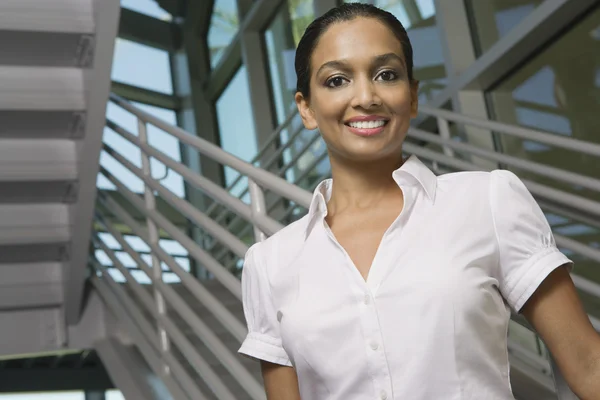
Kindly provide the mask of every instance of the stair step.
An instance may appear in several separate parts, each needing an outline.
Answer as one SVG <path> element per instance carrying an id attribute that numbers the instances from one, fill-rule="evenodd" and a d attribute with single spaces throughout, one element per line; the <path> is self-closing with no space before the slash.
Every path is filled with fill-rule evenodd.
<path id="1" fill-rule="evenodd" d="M 25 244 L 0 245 L 0 264 L 17 263 L 30 263 L 56 261 L 64 261 L 67 253 L 67 242 L 63 243 L 47 243 Z"/>
<path id="2" fill-rule="evenodd" d="M 45 140 L 25 139 L 8 139 L 0 141 L 0 182 L 31 181 L 73 181 L 77 179 L 77 165 L 76 142 L 71 140 L 63 139 L 49 139 Z M 0 191 L 0 198 L 4 195 Z"/>
<path id="3" fill-rule="evenodd" d="M 0 204 L 0 245 L 18 245 L 44 243 L 48 244 L 52 243 L 59 244 L 68 242 L 70 238 L 69 206 L 65 204 L 49 204 Z"/>
<path id="4" fill-rule="evenodd" d="M 19 181 L 17 182 L 0 182 L 0 204 L 54 203 L 74 203 L 76 200 L 77 181 L 29 181 L 23 182 Z"/>
<path id="5" fill-rule="evenodd" d="M 1 0 L 0 5 L 0 30 L 13 31 L 80 33 L 91 33 L 95 32 L 95 26 L 92 0 Z"/>
<path id="6" fill-rule="evenodd" d="M 10 110 L 0 110 L 0 139 L 49 139 L 80 138 L 84 136 L 85 118 L 85 112 L 61 111 Z"/>
<path id="7" fill-rule="evenodd" d="M 95 40 L 94 35 L 86 34 L 76 34 L 57 32 L 0 31 L 0 46 L 3 50 L 0 56 L 0 64 L 4 65 L 21 66 L 70 67 L 91 67 Z"/>
<path id="8" fill-rule="evenodd" d="M 59 306 L 63 303 L 62 280 L 62 275 L 63 267 L 62 263 L 56 262 L 40 262 L 34 263 L 0 264 L 0 310 L 13 309 L 18 309 L 42 307 L 54 307 Z"/>
<path id="9" fill-rule="evenodd" d="M 89 67 L 92 62 L 92 58 L 95 42 L 95 24 L 91 0 L 3 0 L 0 4 L 0 48 L 3 49 L 0 58 L 0 64 L 5 65 L 40 66 Z"/>
<path id="10" fill-rule="evenodd" d="M 0 109 L 4 110 L 59 111 L 81 111 L 86 108 L 85 103 L 83 70 L 77 68 L 1 66 L 0 71 Z"/>

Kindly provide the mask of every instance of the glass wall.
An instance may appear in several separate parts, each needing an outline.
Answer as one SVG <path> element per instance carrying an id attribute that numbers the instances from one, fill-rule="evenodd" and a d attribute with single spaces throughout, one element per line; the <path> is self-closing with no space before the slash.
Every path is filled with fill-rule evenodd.
<path id="1" fill-rule="evenodd" d="M 171 21 L 172 17 L 170 14 L 159 7 L 156 1 L 152 0 L 121 0 L 121 6 L 136 12 L 144 14 L 148 16 L 152 17 L 166 21 Z"/>
<path id="2" fill-rule="evenodd" d="M 541 130 L 558 135 L 600 144 L 598 129 L 598 111 L 600 107 L 600 8 L 596 8 L 567 32 L 490 92 L 488 96 L 493 107 L 494 118 L 500 121 Z M 600 174 L 600 165 L 597 158 L 504 135 L 500 142 L 504 152 L 513 156 L 597 178 Z M 556 233 L 600 249 L 600 231 L 591 224 L 565 217 L 555 210 L 547 215 Z M 600 201 L 600 194 L 575 185 L 546 178 L 514 168 L 517 175 L 590 199 Z M 600 275 L 596 265 L 565 250 L 576 262 L 575 272 L 600 283 Z M 600 306 L 595 314 L 600 317 Z"/>
<path id="3" fill-rule="evenodd" d="M 447 85 L 445 66 L 439 33 L 436 23 L 434 0 L 372 0 L 363 2 L 372 4 L 393 14 L 405 26 L 413 47 L 414 77 L 421 82 L 419 99 L 423 104 L 432 98 Z M 344 0 L 348 3 L 355 2 L 351 0 Z"/>
<path id="4" fill-rule="evenodd" d="M 475 44 L 479 56 L 490 48 L 531 13 L 538 6 L 545 0 L 488 0 L 484 1 L 476 0 L 465 0 L 475 31 Z"/>
<path id="5" fill-rule="evenodd" d="M 257 143 L 255 130 L 253 122 L 252 110 L 251 106 L 247 72 L 245 66 L 242 66 L 235 75 L 216 103 L 217 114 L 221 144 L 221 148 L 241 158 L 246 161 L 251 161 L 257 152 Z M 236 171 L 226 166 L 225 171 L 225 181 L 227 187 L 240 175 Z M 245 178 L 230 191 L 238 197 L 247 186 L 247 181 Z M 248 200 L 247 196 L 243 199 Z"/>
<path id="6" fill-rule="evenodd" d="M 67 392 L 40 392 L 20 393 L 16 393 L 12 394 L 8 393 L 4 394 L 5 393 L 0 394 L 0 399 L 3 400 L 84 400 L 84 393 L 81 391 L 71 391 Z"/>
<path id="7" fill-rule="evenodd" d="M 169 94 L 173 94 L 173 89 L 170 68 L 168 52 L 163 50 L 151 47 L 124 39 L 118 38 L 115 44 L 113 65 L 112 68 L 112 80 L 147 89 Z"/>
<path id="8" fill-rule="evenodd" d="M 119 260 L 129 271 L 135 280 L 142 284 L 151 284 L 151 278 L 143 270 L 139 269 L 137 265 L 130 255 L 123 250 L 120 245 L 110 234 L 104 233 L 98 233 L 100 239 L 105 243 L 107 247 L 115 252 L 116 256 Z M 186 271 L 190 272 L 190 262 L 188 256 L 188 252 L 176 241 L 165 239 L 160 239 L 159 244 L 163 250 L 173 257 L 178 264 Z M 149 266 L 152 266 L 152 260 L 150 252 L 150 248 L 143 240 L 136 236 L 126 235 L 124 237 L 127 242 L 141 257 Z M 113 266 L 112 262 L 105 252 L 97 249 L 95 252 L 96 259 L 107 268 L 109 273 L 116 282 L 125 282 L 125 278 L 123 274 Z M 164 283 L 174 283 L 181 282 L 179 278 L 165 263 L 161 263 Z"/>
<path id="9" fill-rule="evenodd" d="M 239 28 L 238 10 L 236 0 L 216 0 L 214 6 L 208 33 L 208 44 L 210 51 L 210 61 L 212 67 L 216 66 L 220 60 L 225 50 L 236 34 Z"/>

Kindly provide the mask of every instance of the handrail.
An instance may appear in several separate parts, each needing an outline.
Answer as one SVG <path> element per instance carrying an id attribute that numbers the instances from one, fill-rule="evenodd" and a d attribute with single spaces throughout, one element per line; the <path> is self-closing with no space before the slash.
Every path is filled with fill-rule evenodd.
<path id="1" fill-rule="evenodd" d="M 187 322 L 198 336 L 215 355 L 232 375 L 236 377 L 241 385 L 253 399 L 262 399 L 264 394 L 263 389 L 223 344 L 220 340 L 212 331 L 193 311 L 181 298 L 168 291 L 161 292 L 176 311 L 186 318 Z M 185 271 L 161 248 L 150 241 L 143 228 L 114 201 L 106 196 L 101 196 L 108 207 L 125 222 L 135 234 L 147 243 L 161 260 L 167 264 L 180 278 L 182 282 L 189 288 L 191 293 L 195 295 L 202 304 L 210 305 L 207 299 L 210 295 L 198 281 L 192 278 L 190 274 Z M 206 255 L 198 260 L 208 268 L 214 267 L 213 263 L 209 262 L 210 256 Z M 130 192 L 125 195 L 131 201 L 136 197 Z M 186 247 L 184 243 L 180 243 L 193 255 L 195 249 Z M 134 204 L 143 212 L 148 213 L 147 209 L 140 208 L 140 204 Z M 239 281 L 229 273 L 230 278 L 237 281 L 239 291 Z M 217 318 L 225 316 L 221 313 L 214 314 Z M 119 187 L 121 191 L 128 192 L 127 188 Z M 217 272 L 214 268 L 211 272 L 217 277 Z M 164 229 L 159 220 L 154 221 Z M 223 266 L 218 266 L 221 270 L 227 273 Z M 220 282 L 225 285 L 228 280 Z M 239 294 L 232 290 L 232 294 Z M 106 177 L 114 179 L 111 175 Z"/>
<path id="2" fill-rule="evenodd" d="M 160 367 L 161 361 L 157 353 L 160 351 L 152 345 L 153 341 L 150 341 L 144 334 L 144 326 L 150 330 L 146 332 L 152 332 L 151 328 L 142 322 L 142 326 L 132 320 L 132 318 L 115 297 L 114 287 L 109 283 L 112 279 L 109 274 L 104 274 L 102 279 L 97 276 L 92 276 L 90 279 L 91 284 L 97 291 L 109 310 L 122 322 L 125 328 L 132 337 L 139 348 L 142 355 L 156 374 L 161 377 L 174 398 L 179 399 L 192 399 L 184 394 L 184 390 L 190 393 L 195 393 L 193 399 L 204 399 L 204 395 L 196 389 L 187 373 L 178 361 L 173 357 L 168 361 L 174 373 L 178 375 L 178 382 L 171 376 L 163 374 Z M 179 387 L 179 382 L 183 384 L 184 388 Z M 167 353 L 166 358 L 170 357 Z"/>
<path id="3" fill-rule="evenodd" d="M 310 148 L 321 136 L 317 133 L 298 151 L 290 161 L 281 167 L 276 173 L 277 176 L 281 177 L 291 168 L 297 164 L 297 162 Z M 216 223 L 220 223 L 224 217 L 229 213 L 225 210 L 215 218 Z M 240 198 L 244 196 L 249 191 L 248 186 L 237 196 Z M 293 184 L 297 184 L 299 180 L 295 180 Z M 307 168 L 308 172 L 313 168 L 311 167 Z"/>
<path id="4" fill-rule="evenodd" d="M 281 178 L 274 176 L 268 172 L 254 166 L 221 149 L 220 147 L 201 138 L 190 134 L 186 131 L 176 126 L 170 124 L 145 112 L 130 104 L 125 100 L 115 94 L 111 94 L 110 99 L 117 104 L 142 120 L 152 124 L 179 139 L 181 142 L 193 147 L 204 156 L 224 165 L 234 169 L 246 175 L 251 178 L 263 187 L 282 196 L 290 199 L 301 204 L 309 204 L 311 200 L 311 196 L 305 192 Z"/>
<path id="5" fill-rule="evenodd" d="M 222 398 L 226 399 L 235 400 L 235 398 L 217 375 L 203 358 L 198 353 L 186 337 L 167 315 L 161 315 L 153 305 L 152 297 L 141 286 L 133 277 L 126 267 L 124 267 L 113 251 L 109 249 L 99 238 L 95 238 L 94 243 L 99 245 L 104 252 L 110 259 L 112 263 L 123 275 L 126 281 L 140 301 L 144 308 L 153 315 L 155 319 L 160 321 L 171 338 L 173 338 L 178 347 L 182 349 L 190 359 L 191 363 L 201 375 L 209 387 Z M 151 333 L 154 331 L 146 319 L 139 313 L 135 312 L 135 308 L 129 300 L 125 300 L 125 295 L 121 288 L 117 288 L 116 282 L 112 278 L 108 278 L 109 286 L 114 287 L 114 292 L 119 296 L 121 304 L 124 304 L 136 322 L 142 329 L 143 332 Z M 96 259 L 91 259 L 90 263 L 97 271 L 101 271 L 104 275 L 107 269 L 99 263 Z M 173 356 L 168 352 L 160 354 L 168 359 Z M 187 373 L 183 370 L 177 371 L 187 376 L 190 381 L 192 380 Z M 149 277 L 152 277 L 152 272 L 144 270 Z M 144 263 L 139 267 L 143 269 L 142 265 L 148 266 Z M 193 390 L 198 390 L 192 385 Z"/>
<path id="6" fill-rule="evenodd" d="M 198 300 L 204 304 L 209 311 L 213 313 L 219 322 L 241 343 L 247 334 L 247 328 L 225 307 L 209 292 L 187 272 L 178 266 L 177 262 L 169 255 L 161 251 L 162 257 L 164 261 Z M 97 212 L 96 221 L 106 228 L 123 249 L 138 265 L 149 277 L 150 272 L 146 263 L 133 249 L 113 225 L 102 215 Z M 169 298 L 178 297 L 177 293 L 168 285 L 163 282 L 155 279 L 153 283 L 164 296 Z M 137 231 L 142 232 L 141 227 Z"/>
<path id="7" fill-rule="evenodd" d="M 108 119 L 107 123 L 109 127 L 119 134 L 125 139 L 139 147 L 144 153 L 155 158 L 172 169 L 183 177 L 190 183 L 201 189 L 204 193 L 226 206 L 236 213 L 257 224 L 265 231 L 273 233 L 281 229 L 281 226 L 274 220 L 261 216 L 252 217 L 250 207 L 218 185 L 193 171 L 188 167 L 178 162 L 159 150 L 147 144 L 141 142 L 137 137 Z M 298 188 L 295 188 L 295 192 L 298 192 Z"/>
<path id="8" fill-rule="evenodd" d="M 600 157 L 600 145 L 594 143 L 572 138 L 568 138 L 541 131 L 508 124 L 496 121 L 486 120 L 469 116 L 451 111 L 432 107 L 425 104 L 419 106 L 419 112 L 430 116 L 439 117 L 444 119 L 477 127 L 533 141 L 582 153 Z"/>
<path id="9" fill-rule="evenodd" d="M 296 112 L 290 114 L 283 124 L 279 126 L 267 140 L 254 158 L 249 163 L 253 165 L 260 161 L 264 153 L 275 141 L 281 133 L 289 124 L 298 113 L 296 108 Z M 263 169 L 268 170 L 272 164 L 293 142 L 302 131 L 303 129 L 301 128 L 296 130 L 284 145 L 278 147 L 268 160 L 264 164 L 259 166 Z M 231 190 L 241 181 L 244 176 L 243 174 L 239 174 L 226 188 L 228 192 Z M 209 217 L 217 206 L 216 202 L 210 206 L 206 213 Z M 243 195 L 237 197 L 242 197 Z"/>
<path id="10" fill-rule="evenodd" d="M 284 198 L 295 204 L 284 212 L 288 215 L 298 207 L 308 208 L 311 201 L 311 193 L 296 186 L 277 176 L 243 161 L 205 140 L 192 135 L 135 107 L 116 95 L 111 95 L 111 100 L 136 116 L 140 127 L 149 122 L 197 150 L 200 154 L 241 173 L 231 187 L 244 177 L 248 177 L 248 187 L 243 193 L 251 192 L 251 205 L 246 204 L 224 189 L 147 143 L 142 135 L 136 136 L 108 119 L 107 126 L 140 149 L 144 157 L 153 157 L 216 201 L 208 210 L 213 211 L 219 202 L 249 222 L 241 231 L 254 227 L 258 241 L 276 232 L 283 226 L 266 214 Z M 215 219 L 175 195 L 145 170 L 138 167 L 106 143 L 103 150 L 140 179 L 145 185 L 146 193 L 155 192 L 213 238 L 213 244 L 208 250 L 204 249 L 156 210 L 148 205 L 102 166 L 100 171 L 135 208 L 151 223 L 162 229 L 178 242 L 224 286 L 237 298 L 241 300 L 241 288 L 238 280 L 208 252 L 218 242 L 240 259 L 244 257 L 248 246 L 227 230 L 240 219 L 237 215 L 225 228 L 219 225 L 223 212 Z M 434 151 L 409 143 L 404 144 L 405 151 L 433 161 L 454 168 L 470 170 L 481 170 L 481 166 L 453 157 L 454 152 L 469 154 L 495 161 L 600 192 L 600 180 L 572 172 L 498 153 L 471 145 L 452 141 L 447 131 L 444 137 L 410 127 L 409 134 L 413 138 L 442 146 L 443 152 Z M 105 217 L 98 210 L 97 219 L 148 276 L 152 276 L 156 295 L 162 296 L 174 310 L 182 315 L 195 333 L 219 359 L 227 370 L 240 381 L 240 385 L 255 399 L 264 399 L 264 391 L 211 330 L 168 284 L 163 283 Z M 149 236 L 148 231 L 137 222 L 114 200 L 105 194 L 99 194 L 99 201 L 150 246 L 152 255 L 169 266 L 201 304 L 205 306 L 240 343 L 246 335 L 245 327 L 200 283 L 186 271 Z M 547 133 L 474 118 L 442 110 L 436 110 L 422 105 L 421 112 L 437 117 L 440 130 L 450 121 L 467 124 L 596 156 L 600 155 L 600 146 Z M 174 343 L 183 350 L 188 361 L 204 379 L 212 381 L 214 377 L 176 325 L 171 324 L 167 315 L 159 313 L 147 292 L 143 291 L 142 304 L 151 311 L 156 321 Z M 600 216 L 600 203 L 535 182 L 522 180 L 532 194 L 552 203 L 569 205 L 592 215 Z M 600 262 L 600 250 L 561 235 L 555 235 L 557 245 Z M 133 278 L 111 250 L 99 238 L 93 237 L 93 244 L 107 254 L 114 266 L 122 272 L 128 282 L 134 282 Z M 257 162 L 298 113 L 294 112 L 271 135 L 252 162 Z M 600 297 L 600 285 L 573 274 L 573 280 L 578 290 Z M 266 165 L 275 162 L 285 149 L 292 145 L 303 129 L 299 129 L 271 155 Z M 281 167 L 277 173 L 284 174 L 305 153 L 320 135 L 316 134 L 291 161 Z M 295 178 L 298 182 L 311 172 L 328 153 L 324 152 Z M 170 352 L 150 337 L 156 348 L 170 367 Z M 269 206 L 265 205 L 263 190 L 267 189 L 279 195 Z M 231 398 L 227 387 L 210 387 L 219 398 Z M 96 260 L 90 263 L 107 278 L 110 286 L 117 285 Z M 195 390 L 193 383 L 188 380 L 180 383 L 189 394 Z M 130 304 L 124 304 L 131 315 L 137 311 Z M 590 316 L 595 328 L 600 329 L 600 321 Z M 133 292 L 140 297 L 141 292 L 132 284 Z M 116 295 L 125 303 L 121 293 Z"/>
<path id="11" fill-rule="evenodd" d="M 409 132 L 410 136 L 418 139 L 448 147 L 458 151 L 467 153 L 491 160 L 507 164 L 531 172 L 568 183 L 575 184 L 595 191 L 600 192 L 600 180 L 590 177 L 534 162 L 507 155 L 468 144 L 446 139 L 434 134 L 415 128 L 410 127 Z"/>

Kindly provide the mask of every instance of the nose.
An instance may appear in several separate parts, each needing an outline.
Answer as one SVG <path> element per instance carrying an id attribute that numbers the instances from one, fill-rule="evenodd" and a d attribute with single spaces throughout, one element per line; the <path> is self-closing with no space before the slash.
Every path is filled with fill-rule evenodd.
<path id="1" fill-rule="evenodd" d="M 355 88 L 352 106 L 356 108 L 362 108 L 366 110 L 375 107 L 382 105 L 381 99 L 377 93 L 376 87 L 374 82 L 370 79 L 359 79 L 355 81 Z"/>

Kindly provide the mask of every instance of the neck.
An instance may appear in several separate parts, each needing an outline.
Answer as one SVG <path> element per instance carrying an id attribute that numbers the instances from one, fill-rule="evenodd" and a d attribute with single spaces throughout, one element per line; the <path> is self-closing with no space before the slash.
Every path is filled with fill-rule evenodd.
<path id="1" fill-rule="evenodd" d="M 402 196 L 402 192 L 392 177 L 392 173 L 403 164 L 402 155 L 371 162 L 358 163 L 354 161 L 339 159 L 335 157 L 330 157 L 330 161 L 333 181 L 332 194 L 328 206 L 330 212 L 345 209 L 361 209 L 374 206 L 383 199 L 392 196 Z"/>

